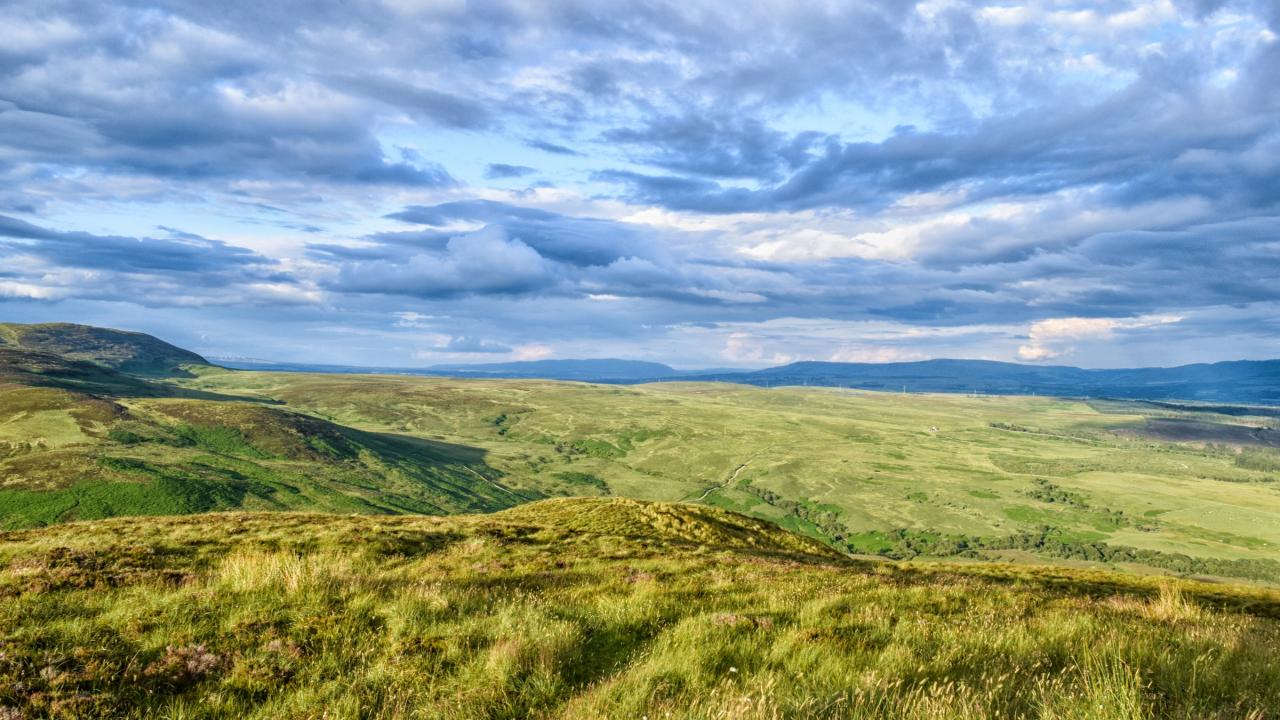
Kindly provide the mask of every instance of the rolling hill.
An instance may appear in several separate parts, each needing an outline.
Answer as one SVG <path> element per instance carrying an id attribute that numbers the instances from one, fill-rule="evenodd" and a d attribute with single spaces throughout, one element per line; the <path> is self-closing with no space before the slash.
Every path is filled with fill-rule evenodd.
<path id="1" fill-rule="evenodd" d="M 1078 401 L 1047 398 L 882 393 L 820 388 L 766 389 L 713 383 L 664 383 L 638 386 L 592 385 L 543 381 L 239 372 L 204 374 L 183 384 L 195 389 L 280 401 L 288 408 L 368 430 L 431 438 L 486 450 L 486 459 L 510 484 L 551 495 L 609 495 L 656 500 L 698 501 L 761 517 L 851 551 L 903 558 L 922 556 L 986 559 L 1038 558 L 1064 562 L 1106 563 L 1163 572 L 1235 576 L 1280 582 L 1280 463 L 1274 417 L 1250 415 L 1251 408 L 1194 408 L 1122 401 Z"/>
<path id="2" fill-rule="evenodd" d="M 95 717 L 278 718 L 996 718 L 1265 718 L 1280 713 L 1280 492 L 1280 430 L 1266 408 L 1226 404 L 892 393 L 816 387 L 763 388 L 707 382 L 609 385 L 549 381 L 233 371 L 192 362 L 144 339 L 129 354 L 92 347 L 68 357 L 41 350 L 0 347 L 0 712 L 0 720 Z"/>
<path id="3" fill-rule="evenodd" d="M 571 499 L 540 502 L 484 516 L 388 517 L 244 513 L 106 520 L 0 534 L 0 616 L 5 628 L 0 656 L 0 713 L 5 717 L 69 718 L 601 718 L 901 718 L 921 720 L 976 718 L 1269 718 L 1280 710 L 1280 595 L 1273 591 L 1074 569 L 1000 565 L 896 564 L 847 559 L 805 538 L 718 508 L 612 499 Z"/>
<path id="4" fill-rule="evenodd" d="M 566 359 L 477 364 L 435 365 L 427 368 L 421 373 L 466 377 L 544 378 L 554 379 L 605 382 L 647 381 L 682 375 L 677 370 L 660 363 L 614 359 L 588 359 L 582 360 Z"/>
<path id="5" fill-rule="evenodd" d="M 0 527 L 17 527 L 118 515 L 183 513 L 236 508 L 386 513 L 487 511 L 556 496 L 608 496 L 705 503 L 763 518 L 845 551 L 896 558 L 943 557 L 993 561 L 1024 560 L 1125 567 L 1139 571 L 1280 581 L 1280 430 L 1266 408 L 1212 404 L 888 393 L 794 387 L 774 390 L 713 383 L 667 383 L 628 386 L 497 379 L 447 379 L 407 376 L 249 372 L 188 364 L 190 376 L 162 378 L 129 374 L 98 364 L 30 351 L 0 350 Z"/>
<path id="6" fill-rule="evenodd" d="M 484 378 L 543 379 L 622 384 L 680 381 L 690 382 L 713 381 L 769 387 L 792 386 L 845 387 L 889 392 L 970 393 L 1005 395 L 1047 395 L 1061 397 L 1110 397 L 1141 400 L 1280 405 L 1280 360 L 1223 362 L 1165 368 L 1095 369 L 976 360 L 941 359 L 913 362 L 881 363 L 848 363 L 805 361 L 759 370 L 709 369 L 680 371 L 663 364 L 611 359 L 527 361 L 503 363 L 437 365 L 425 368 L 380 368 L 228 360 L 226 366 L 254 370 L 284 370 L 296 372 L 415 375 Z"/>
<path id="7" fill-rule="evenodd" d="M 184 365 L 207 366 L 209 362 L 197 354 L 177 347 L 147 334 L 66 323 L 30 324 L 0 323 L 0 347 L 51 354 L 70 360 L 88 361 L 127 373 L 149 376 L 164 376 L 182 373 Z"/>
<path id="8" fill-rule="evenodd" d="M 66 325 L 24 333 L 18 340 L 39 347 L 61 347 L 79 337 L 92 338 L 88 346 L 64 354 L 0 347 L 0 529 L 124 515 L 193 513 L 232 508 L 381 513 L 449 513 L 494 510 L 543 496 L 539 493 L 505 487 L 481 450 L 427 439 L 364 431 L 229 394 L 178 387 L 172 383 L 180 371 L 227 372 L 187 360 L 199 357 L 147 336 Z M 142 369 L 139 375 L 116 368 Z"/>
<path id="9" fill-rule="evenodd" d="M 1066 366 L 1044 366 L 988 361 L 944 359 L 901 363 L 858 363 L 802 362 L 750 372 L 702 374 L 685 378 L 750 384 L 840 386 L 889 391 L 1004 394 L 1009 395 L 1043 394 L 1064 397 L 1100 396 L 1139 399 L 1172 399 L 1220 402 L 1280 404 L 1280 360 L 1223 362 L 1164 368 L 1108 369 L 1089 370 Z"/>

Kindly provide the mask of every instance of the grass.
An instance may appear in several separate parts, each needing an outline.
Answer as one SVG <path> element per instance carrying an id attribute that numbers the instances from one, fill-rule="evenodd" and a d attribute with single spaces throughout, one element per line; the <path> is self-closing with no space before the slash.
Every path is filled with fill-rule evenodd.
<path id="1" fill-rule="evenodd" d="M 882 552 L 884 544 L 874 538 L 898 531 L 993 540 L 1046 532 L 1120 550 L 1213 560 L 1276 563 L 1266 574 L 1280 582 L 1280 476 L 1274 471 L 1280 452 L 1262 447 L 1222 446 L 1216 430 L 1203 441 L 1171 442 L 1144 434 L 1148 421 L 1193 414 L 1199 423 L 1236 428 L 1227 435 L 1248 437 L 1275 422 L 1271 417 L 1186 411 L 1147 403 L 1085 402 L 1053 398 L 904 395 L 817 388 L 764 389 L 716 384 L 672 383 L 627 387 L 519 380 L 474 380 L 214 371 L 183 383 L 192 388 L 280 401 L 287 407 L 354 427 L 436 439 L 480 449 L 509 486 L 544 495 L 600 493 L 657 500 L 701 501 L 766 518 L 856 552 Z"/>
<path id="2" fill-rule="evenodd" d="M 193 377 L 159 383 L 48 355 L 22 353 L 15 364 L 0 362 L 0 528 L 124 514 L 194 512 L 223 509 L 451 513 L 495 510 L 542 497 L 607 495 L 666 501 L 697 501 L 763 518 L 854 553 L 1004 558 L 1012 551 L 1045 559 L 1144 565 L 1158 572 L 1222 575 L 1280 582 L 1280 451 L 1256 444 L 1224 444 L 1223 437 L 1265 444 L 1276 418 L 1259 410 L 1047 398 L 888 394 L 819 388 L 773 389 L 689 382 L 623 387 L 561 382 L 247 372 L 192 367 Z M 1162 428 L 1173 421 L 1183 434 L 1173 443 Z M 146 501 L 142 488 L 158 488 Z"/>
<path id="3" fill-rule="evenodd" d="M 716 508 L 609 499 L 548 500 L 492 515 L 429 518 L 237 513 L 169 518 L 124 518 L 0 534 L 0 717 L 335 718 L 1115 718 L 1265 718 L 1280 712 L 1280 595 L 1270 591 L 1086 570 L 988 564 L 888 563 L 849 560 L 810 540 Z"/>
<path id="4" fill-rule="evenodd" d="M 33 527 L 57 522 L 127 515 L 183 514 L 234 508 L 346 512 L 439 514 L 500 509 L 541 495 L 520 493 L 503 487 L 500 473 L 487 465 L 482 451 L 421 439 L 366 432 L 258 403 L 146 397 L 109 398 L 63 389 L 9 385 L 0 387 L 0 502 L 0 528 Z"/>
<path id="5" fill-rule="evenodd" d="M 202 357 L 145 334 L 67 323 L 26 324 L 0 323 L 0 347 L 47 353 L 72 360 L 89 361 L 106 367 L 140 375 L 163 376 L 187 373 L 181 367 L 186 364 L 208 365 Z"/>

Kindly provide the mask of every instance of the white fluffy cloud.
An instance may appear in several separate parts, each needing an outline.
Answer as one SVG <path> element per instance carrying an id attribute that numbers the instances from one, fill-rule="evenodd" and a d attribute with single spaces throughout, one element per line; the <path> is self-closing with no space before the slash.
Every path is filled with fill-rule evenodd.
<path id="1" fill-rule="evenodd" d="M 1030 361 L 1044 361 L 1072 354 L 1075 350 L 1073 343 L 1084 340 L 1103 340 L 1111 338 L 1119 330 L 1136 330 L 1177 323 L 1183 320 L 1180 315 L 1157 315 L 1126 319 L 1118 318 L 1091 318 L 1077 317 L 1055 318 L 1039 321 L 1032 324 L 1028 333 L 1028 342 L 1017 349 L 1019 359 Z"/>

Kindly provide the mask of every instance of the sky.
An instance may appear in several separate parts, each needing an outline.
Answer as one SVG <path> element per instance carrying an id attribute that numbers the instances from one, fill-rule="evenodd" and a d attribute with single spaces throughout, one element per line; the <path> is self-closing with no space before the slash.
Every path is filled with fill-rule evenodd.
<path id="1" fill-rule="evenodd" d="M 0 320 L 21 322 L 68 321 L 146 331 L 209 356 L 401 367 L 552 358 L 619 357 L 666 362 L 677 367 L 758 367 L 800 360 L 879 362 L 954 357 L 1105 368 L 1280 357 L 1280 1 L 1275 0 L 754 2 L 381 0 L 317 2 L 0 0 Z"/>

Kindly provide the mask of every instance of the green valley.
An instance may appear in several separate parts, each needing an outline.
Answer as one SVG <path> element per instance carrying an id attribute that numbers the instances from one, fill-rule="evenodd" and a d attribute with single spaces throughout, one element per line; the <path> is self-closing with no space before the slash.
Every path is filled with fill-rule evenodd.
<path id="1" fill-rule="evenodd" d="M 64 356 L 44 348 L 0 349 L 0 718 L 151 718 L 1051 718 L 1056 719 L 1267 718 L 1280 711 L 1280 668 L 1272 657 L 1280 635 L 1280 467 L 1273 408 L 1032 397 L 985 397 L 678 382 L 626 386 L 548 381 L 236 371 L 197 362 L 150 361 L 146 343 Z M 148 371 L 123 371 L 125 355 Z"/>
<path id="2" fill-rule="evenodd" d="M 480 448 L 510 486 L 542 494 L 609 494 L 655 500 L 699 501 L 761 517 L 854 552 L 904 557 L 939 555 L 1012 558 L 1024 556 L 1147 565 L 1175 571 L 1280 580 L 1280 474 L 1272 464 L 1280 455 L 1270 447 L 1274 418 L 1179 410 L 1131 402 L 923 394 L 908 395 L 812 388 L 764 389 L 724 384 L 664 383 L 626 387 L 525 380 L 478 380 L 208 371 L 183 384 L 206 391 L 254 396 L 346 425 Z M 1215 429 L 1236 428 L 1248 444 L 1222 442 L 1218 433 L 1172 443 L 1149 428 L 1188 418 Z"/>

